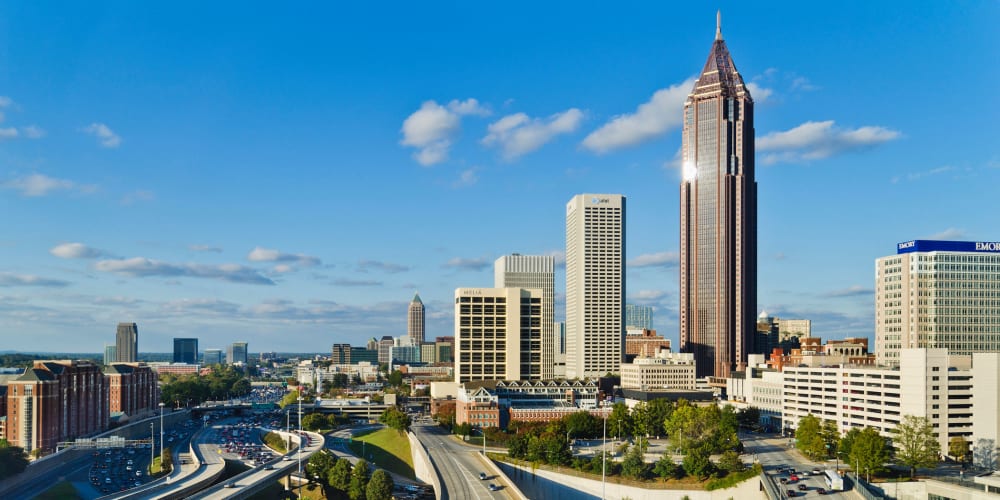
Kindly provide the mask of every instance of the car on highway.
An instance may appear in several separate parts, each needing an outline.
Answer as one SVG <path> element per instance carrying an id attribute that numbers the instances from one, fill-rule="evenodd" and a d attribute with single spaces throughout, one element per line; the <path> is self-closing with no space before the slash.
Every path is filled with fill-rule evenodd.
<path id="1" fill-rule="evenodd" d="M 819 468 L 815 468 L 811 471 L 812 475 L 821 475 L 822 473 L 822 472 Z"/>
<path id="2" fill-rule="evenodd" d="M 794 490 L 790 489 L 786 491 L 788 497 L 794 497 L 798 495 L 798 493 Z"/>
<path id="3" fill-rule="evenodd" d="M 817 491 L 817 493 L 821 495 L 825 495 L 829 493 L 828 492 L 825 488 L 818 488 Z"/>
<path id="4" fill-rule="evenodd" d="M 490 491 L 497 491 L 500 489 L 496 484 L 492 483 L 490 483 L 488 487 Z"/>
<path id="5" fill-rule="evenodd" d="M 486 480 L 487 478 L 487 476 L 485 472 L 480 472 L 479 475 L 479 479 L 482 480 Z"/>
<path id="6" fill-rule="evenodd" d="M 798 490 L 803 491 L 807 491 L 808 488 L 807 485 L 803 484 L 799 484 L 797 488 Z"/>

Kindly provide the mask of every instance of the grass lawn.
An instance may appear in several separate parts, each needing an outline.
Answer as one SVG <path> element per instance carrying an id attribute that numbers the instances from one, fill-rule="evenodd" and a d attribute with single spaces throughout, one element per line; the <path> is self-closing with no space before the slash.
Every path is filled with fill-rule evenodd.
<path id="1" fill-rule="evenodd" d="M 161 456 L 155 456 L 150 467 L 150 475 L 156 476 L 162 473 L 161 466 Z"/>
<path id="2" fill-rule="evenodd" d="M 82 499 L 78 491 L 67 481 L 63 481 L 39 495 L 35 497 L 35 500 L 54 500 L 77 499 Z"/>
<path id="3" fill-rule="evenodd" d="M 349 446 L 355 455 L 362 457 L 374 463 L 379 467 L 411 479 L 415 479 L 409 440 L 405 434 L 401 435 L 393 429 L 384 428 L 364 434 L 355 435 Z"/>

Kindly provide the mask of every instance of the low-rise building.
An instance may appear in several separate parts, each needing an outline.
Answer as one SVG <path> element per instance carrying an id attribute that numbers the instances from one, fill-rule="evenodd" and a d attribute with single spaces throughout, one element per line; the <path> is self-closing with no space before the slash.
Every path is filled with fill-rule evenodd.
<path id="1" fill-rule="evenodd" d="M 632 363 L 623 363 L 620 368 L 622 388 L 637 389 L 674 389 L 695 390 L 695 364 L 694 353 L 673 353 L 661 349 L 654 357 L 636 357 Z"/>
<path id="2" fill-rule="evenodd" d="M 109 411 L 112 416 L 123 414 L 132 417 L 145 415 L 155 412 L 160 402 L 160 396 L 158 388 L 158 375 L 148 365 L 137 363 L 114 363 L 107 366 L 104 373 L 108 383 L 109 405 Z"/>
<path id="3" fill-rule="evenodd" d="M 625 339 L 625 354 L 638 357 L 652 357 L 662 350 L 671 351 L 671 341 L 657 334 L 656 330 L 648 329 L 639 329 L 637 330 L 628 330 Z"/>

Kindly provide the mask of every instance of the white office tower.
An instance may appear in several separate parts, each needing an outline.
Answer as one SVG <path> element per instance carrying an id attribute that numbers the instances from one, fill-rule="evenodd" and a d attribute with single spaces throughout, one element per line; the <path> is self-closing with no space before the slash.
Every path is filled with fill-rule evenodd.
<path id="1" fill-rule="evenodd" d="M 460 383 L 481 380 L 542 380 L 542 289 L 504 288 L 460 288 L 455 290 L 455 381 Z"/>
<path id="2" fill-rule="evenodd" d="M 608 373 L 618 373 L 624 351 L 625 245 L 625 197 L 617 194 L 581 194 L 573 197 L 566 205 L 566 340 L 566 377 L 570 379 L 602 376 Z"/>
<path id="3" fill-rule="evenodd" d="M 558 340 L 554 337 L 554 294 L 555 264 L 553 256 L 537 256 L 514 254 L 498 258 L 494 263 L 495 279 L 494 287 L 499 288 L 514 288 L 537 289 L 542 290 L 541 313 L 542 317 L 541 344 L 541 376 L 543 380 L 550 380 L 554 378 L 555 354 Z"/>
<path id="4" fill-rule="evenodd" d="M 967 355 L 979 352 L 1000 352 L 1000 242 L 979 242 L 915 240 L 897 244 L 897 254 L 876 259 L 876 310 L 875 351 L 877 362 L 882 365 L 895 366 L 899 364 L 900 350 L 910 348 L 944 348 L 952 355 Z"/>

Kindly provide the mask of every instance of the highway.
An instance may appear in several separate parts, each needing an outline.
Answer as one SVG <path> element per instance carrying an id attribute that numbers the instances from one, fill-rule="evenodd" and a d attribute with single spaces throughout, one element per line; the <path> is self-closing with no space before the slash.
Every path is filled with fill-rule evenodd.
<path id="1" fill-rule="evenodd" d="M 506 478 L 489 475 L 486 480 L 479 480 L 479 474 L 490 470 L 485 464 L 478 448 L 466 446 L 458 442 L 446 431 L 438 425 L 415 423 L 410 428 L 427 450 L 433 465 L 442 478 L 442 491 L 439 497 L 443 500 L 466 500 L 505 499 L 510 497 L 506 492 Z M 501 487 L 498 491 L 490 491 L 488 487 L 491 482 Z"/>

